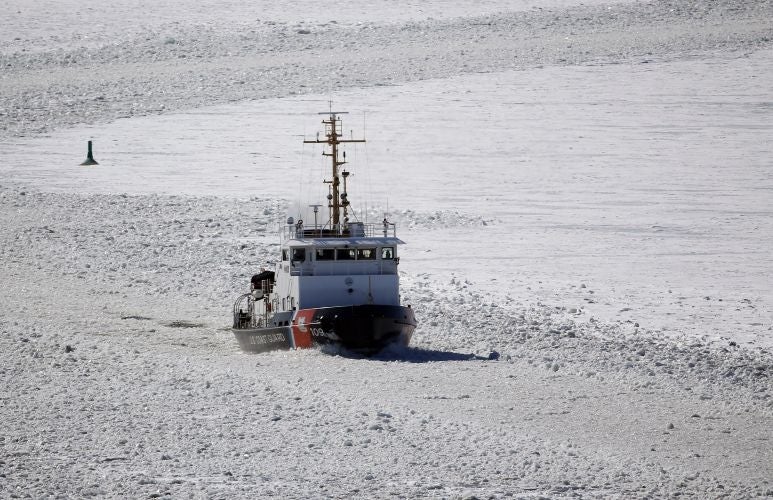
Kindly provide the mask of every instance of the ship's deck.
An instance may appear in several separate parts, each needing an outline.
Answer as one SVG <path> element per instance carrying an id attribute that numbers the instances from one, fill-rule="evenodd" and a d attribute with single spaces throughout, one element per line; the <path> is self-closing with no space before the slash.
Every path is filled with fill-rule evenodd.
<path id="1" fill-rule="evenodd" d="M 356 223 L 350 224 L 348 228 L 340 230 L 333 230 L 328 227 L 310 228 L 303 226 L 302 220 L 295 224 L 289 224 L 282 227 L 281 234 L 283 245 L 302 246 L 317 246 L 321 247 L 349 245 L 355 246 L 360 245 L 393 245 L 404 244 L 404 242 L 396 237 L 396 225 L 391 223 L 378 223 L 374 224 Z"/>
<path id="2" fill-rule="evenodd" d="M 339 237 L 337 238 L 293 238 L 284 241 L 283 245 L 295 247 L 301 246 L 306 247 L 319 247 L 324 248 L 335 247 L 390 246 L 405 244 L 403 241 L 395 237 Z"/>

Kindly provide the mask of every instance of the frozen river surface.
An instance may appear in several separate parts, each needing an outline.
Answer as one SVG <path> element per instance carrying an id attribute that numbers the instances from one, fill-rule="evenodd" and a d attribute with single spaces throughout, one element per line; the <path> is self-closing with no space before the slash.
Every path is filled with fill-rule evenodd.
<path id="1" fill-rule="evenodd" d="M 773 354 L 773 145 L 773 2 L 479 2 L 309 3 L 292 10 L 264 2 L 136 3 L 54 2 L 9 2 L 0 24 L 0 377 L 0 496 L 307 498 L 749 497 L 773 495 Z M 364 360 L 349 353 L 318 349 L 245 355 L 229 331 L 231 305 L 258 267 L 277 257 L 276 225 L 290 215 L 312 220 L 306 206 L 324 199 L 324 158 L 300 138 L 314 136 L 330 100 L 356 136 L 364 131 L 368 147 L 347 148 L 353 209 L 377 222 L 387 213 L 408 245 L 401 249 L 402 299 L 414 307 L 419 323 L 411 346 Z M 89 138 L 100 166 L 80 167 Z"/>

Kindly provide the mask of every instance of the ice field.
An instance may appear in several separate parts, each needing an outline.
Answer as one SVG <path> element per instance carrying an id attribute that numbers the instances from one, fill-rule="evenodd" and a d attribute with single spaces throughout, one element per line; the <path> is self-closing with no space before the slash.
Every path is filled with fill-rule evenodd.
<path id="1" fill-rule="evenodd" d="M 0 24 L 0 118 L 0 280 L 0 376 L 0 472 L 2 497 L 351 497 L 525 498 L 682 496 L 744 498 L 773 494 L 771 351 L 773 344 L 773 142 L 773 8 L 770 2 L 479 3 L 334 4 L 328 11 L 300 3 L 298 10 L 210 1 L 179 15 L 180 1 L 139 16 L 126 2 L 67 10 L 67 4 L 11 2 Z M 313 137 L 329 101 L 346 114 L 344 126 L 368 144 L 346 149 L 353 173 L 349 190 L 355 211 L 375 222 L 387 213 L 405 242 L 400 261 L 403 302 L 413 304 L 419 323 L 411 348 L 388 351 L 370 359 L 328 349 L 249 355 L 240 352 L 230 331 L 230 306 L 256 269 L 277 257 L 276 225 L 288 215 L 312 220 L 306 206 L 324 199 L 321 151 L 301 144 L 301 136 Z M 90 41 L 72 27 L 79 18 L 98 19 Z M 80 167 L 89 138 L 94 141 L 97 167 Z"/>

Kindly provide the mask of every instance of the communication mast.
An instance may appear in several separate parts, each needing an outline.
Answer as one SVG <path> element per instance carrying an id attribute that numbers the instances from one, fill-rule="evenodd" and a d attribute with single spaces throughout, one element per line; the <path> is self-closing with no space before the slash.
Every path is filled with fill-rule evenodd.
<path id="1" fill-rule="evenodd" d="M 342 231 L 348 223 L 348 209 L 350 205 L 346 188 L 346 182 L 350 172 L 344 169 L 339 171 L 339 168 L 346 164 L 346 155 L 343 151 L 343 160 L 339 160 L 339 145 L 347 143 L 365 143 L 366 139 L 342 139 L 342 123 L 339 115 L 348 114 L 347 112 L 337 112 L 332 111 L 319 113 L 328 117 L 321 122 L 325 125 L 325 139 L 317 138 L 313 140 L 303 140 L 304 143 L 326 144 L 330 147 L 330 151 L 323 151 L 322 155 L 330 157 L 332 164 L 332 179 L 323 182 L 331 185 L 331 190 L 328 196 L 328 204 L 330 216 L 331 230 Z M 341 177 L 343 177 L 343 186 L 341 186 Z"/>

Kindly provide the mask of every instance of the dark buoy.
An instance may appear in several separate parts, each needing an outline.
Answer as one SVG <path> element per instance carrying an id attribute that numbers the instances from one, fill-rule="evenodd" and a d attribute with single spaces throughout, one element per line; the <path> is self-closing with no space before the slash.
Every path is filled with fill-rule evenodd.
<path id="1" fill-rule="evenodd" d="M 82 163 L 79 165 L 98 165 L 98 162 L 94 160 L 92 150 L 92 142 L 90 139 L 88 142 L 88 146 L 87 159 Z"/>

